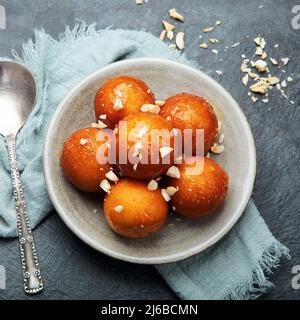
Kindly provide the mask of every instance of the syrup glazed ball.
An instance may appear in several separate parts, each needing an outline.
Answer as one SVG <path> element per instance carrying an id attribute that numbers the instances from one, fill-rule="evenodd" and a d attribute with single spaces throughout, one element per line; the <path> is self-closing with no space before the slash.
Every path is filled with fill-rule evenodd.
<path id="1" fill-rule="evenodd" d="M 148 112 L 137 112 L 126 117 L 120 122 L 116 128 L 117 161 L 118 161 L 120 170 L 123 175 L 139 180 L 156 178 L 166 172 L 168 168 L 172 165 L 174 156 L 174 139 L 172 126 L 166 119 L 159 115 Z M 156 138 L 153 139 L 154 131 L 158 130 L 165 130 L 165 134 L 162 139 Z M 121 157 L 125 155 L 128 159 L 126 164 L 121 163 Z M 122 125 L 125 121 L 127 125 L 127 129 L 122 130 Z"/>
<path id="2" fill-rule="evenodd" d="M 96 94 L 94 101 L 94 106 L 96 121 L 100 120 L 105 123 L 108 127 L 112 128 L 122 119 L 129 114 L 140 111 L 141 106 L 145 104 L 154 104 L 154 95 L 143 81 L 129 76 L 120 76 L 111 79 L 104 83 L 102 87 L 100 87 Z"/>
<path id="3" fill-rule="evenodd" d="M 123 179 L 118 182 L 106 196 L 104 200 L 104 214 L 107 221 L 111 228 L 117 233 L 125 237 L 132 238 L 139 238 L 148 236 L 162 227 L 167 217 L 168 211 L 167 204 L 161 194 L 159 189 L 152 191 L 148 190 L 147 183 L 130 179 Z"/>
<path id="4" fill-rule="evenodd" d="M 181 93 L 168 98 L 161 110 L 160 114 L 169 120 L 172 124 L 174 128 L 178 128 L 183 133 L 184 129 L 193 129 L 193 146 L 192 144 L 193 156 L 196 152 L 196 129 L 204 129 L 204 155 L 208 152 L 214 143 L 218 130 L 218 121 L 212 107 L 204 98 L 194 95 L 186 93 Z"/>
<path id="5" fill-rule="evenodd" d="M 184 162 L 178 166 L 180 177 L 179 179 L 168 177 L 166 184 L 169 186 L 173 186 L 180 189 L 171 197 L 171 206 L 174 206 L 177 213 L 189 218 L 193 218 L 207 215 L 221 205 L 227 195 L 229 180 L 227 173 L 214 161 L 206 157 L 202 157 L 204 164 L 203 172 L 198 175 L 191 175 L 187 173 L 186 169 L 194 168 L 195 164 L 190 164 Z M 193 157 L 188 159 L 188 161 L 195 161 L 195 157 Z"/>
<path id="6" fill-rule="evenodd" d="M 84 191 L 95 192 L 100 190 L 100 182 L 105 178 L 105 174 L 110 171 L 111 165 L 109 164 L 100 164 L 96 158 L 96 154 L 99 147 L 104 145 L 105 141 L 97 141 L 97 135 L 101 129 L 95 128 L 86 128 L 75 132 L 64 142 L 60 158 L 60 165 L 67 179 L 76 187 Z"/>

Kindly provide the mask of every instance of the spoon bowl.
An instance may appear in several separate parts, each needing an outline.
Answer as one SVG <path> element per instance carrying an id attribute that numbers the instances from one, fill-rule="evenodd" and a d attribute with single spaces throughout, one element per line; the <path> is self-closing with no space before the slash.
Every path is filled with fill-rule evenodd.
<path id="1" fill-rule="evenodd" d="M 1 61 L 0 64 L 0 134 L 4 136 L 11 134 L 16 135 L 17 133 L 26 121 L 34 106 L 37 93 L 37 85 L 35 79 L 29 70 L 21 64 L 11 61 Z"/>

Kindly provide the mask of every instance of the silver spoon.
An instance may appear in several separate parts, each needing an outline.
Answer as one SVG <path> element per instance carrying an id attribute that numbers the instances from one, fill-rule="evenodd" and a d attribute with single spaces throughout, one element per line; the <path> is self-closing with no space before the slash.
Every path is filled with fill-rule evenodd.
<path id="1" fill-rule="evenodd" d="M 26 121 L 35 103 L 37 92 L 37 84 L 31 72 L 21 64 L 9 61 L 0 61 L 0 134 L 4 136 L 8 150 L 11 172 L 11 176 L 17 216 L 17 225 L 22 263 L 24 283 L 24 291 L 29 294 L 33 294 L 37 293 L 43 289 L 43 284 L 41 276 L 32 233 L 29 222 L 17 161 L 16 154 L 16 136 Z"/>

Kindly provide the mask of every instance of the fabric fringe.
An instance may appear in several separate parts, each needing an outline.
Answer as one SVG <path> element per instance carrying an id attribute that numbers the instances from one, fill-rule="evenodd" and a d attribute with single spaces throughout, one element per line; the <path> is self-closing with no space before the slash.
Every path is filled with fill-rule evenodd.
<path id="1" fill-rule="evenodd" d="M 289 251 L 290 250 L 278 241 L 276 241 L 269 247 L 265 251 L 262 256 L 254 267 L 252 271 L 250 279 L 244 281 L 233 290 L 229 295 L 224 298 L 227 300 L 252 300 L 257 299 L 260 295 L 264 293 L 270 288 L 274 286 L 272 282 L 268 280 L 267 275 L 273 273 L 271 269 L 278 268 L 281 257 L 285 256 L 286 258 L 290 259 Z"/>

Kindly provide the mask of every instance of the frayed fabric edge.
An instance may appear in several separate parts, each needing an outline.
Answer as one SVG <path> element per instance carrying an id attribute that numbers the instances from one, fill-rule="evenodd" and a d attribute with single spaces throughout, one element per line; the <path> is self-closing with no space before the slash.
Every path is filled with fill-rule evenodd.
<path id="1" fill-rule="evenodd" d="M 240 284 L 230 293 L 223 299 L 228 300 L 254 300 L 264 293 L 269 289 L 274 286 L 272 282 L 268 280 L 267 275 L 272 274 L 272 270 L 277 268 L 280 264 L 280 259 L 283 257 L 290 259 L 289 249 L 282 244 L 278 241 L 275 241 L 265 250 L 262 256 L 256 264 L 252 270 L 250 278 L 246 281 L 244 281 Z"/>

